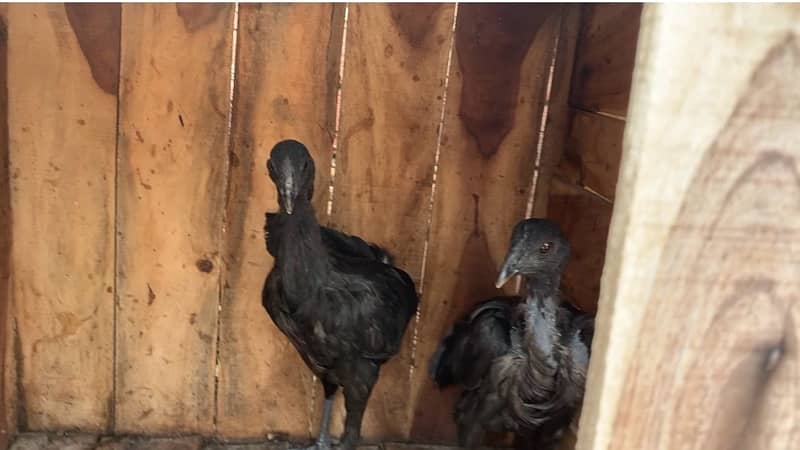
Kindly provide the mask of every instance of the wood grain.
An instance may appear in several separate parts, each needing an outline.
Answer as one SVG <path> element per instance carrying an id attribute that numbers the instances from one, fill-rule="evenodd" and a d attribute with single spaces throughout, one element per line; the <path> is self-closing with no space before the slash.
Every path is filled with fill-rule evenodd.
<path id="1" fill-rule="evenodd" d="M 181 433 L 211 433 L 213 429 L 217 318 L 220 293 L 220 257 L 228 155 L 226 133 L 229 97 L 233 5 L 157 4 L 141 5 L 127 4 L 122 7 L 123 37 L 122 41 L 118 178 L 117 295 L 116 432 Z"/>
<path id="2" fill-rule="evenodd" d="M 586 110 L 605 112 L 619 116 L 626 116 L 642 6 L 641 4 L 631 3 L 627 4 L 588 4 L 583 6 L 582 22 L 574 70 L 571 98 L 571 105 Z"/>
<path id="3" fill-rule="evenodd" d="M 609 241 L 608 260 L 603 277 L 599 316 L 578 448 L 595 450 L 616 449 L 792 449 L 800 447 L 800 402 L 798 333 L 800 262 L 800 90 L 797 80 L 800 69 L 800 8 L 796 5 L 648 5 L 644 12 L 620 182 Z"/>
<path id="4" fill-rule="evenodd" d="M 546 84 L 560 22 L 558 5 L 461 4 L 459 9 L 443 134 L 423 292 L 417 350 L 409 404 L 414 413 L 411 440 L 415 442 L 453 442 L 454 426 L 452 419 L 453 392 L 439 393 L 428 379 L 428 361 L 447 329 L 472 305 L 497 292 L 493 285 L 497 269 L 505 255 L 512 226 L 524 216 L 535 164 L 538 135 Z M 491 117 L 482 112 L 484 108 L 491 111 L 504 109 Z M 481 40 L 473 39 L 480 30 Z M 495 75 L 507 82 L 498 82 Z"/>
<path id="5" fill-rule="evenodd" d="M 551 89 L 547 109 L 546 123 L 542 140 L 542 147 L 534 191 L 532 210 L 532 217 L 546 217 L 551 182 L 558 164 L 562 157 L 569 130 L 571 115 L 568 103 L 571 86 L 571 80 L 581 19 L 582 7 L 576 4 L 562 6 L 560 29 L 553 68 Z"/>
<path id="6" fill-rule="evenodd" d="M 569 239 L 572 251 L 571 260 L 563 278 L 563 288 L 574 304 L 585 311 L 596 311 L 608 231 L 621 156 L 622 136 L 625 124 L 624 117 L 638 31 L 638 16 L 641 5 L 608 5 L 582 5 L 581 30 L 577 45 L 571 92 L 572 99 L 578 98 L 579 107 L 569 107 L 564 111 L 567 136 L 559 142 L 557 137 L 545 132 L 545 144 L 553 140 L 561 146 L 545 145 L 542 157 L 543 176 L 540 186 L 548 181 L 546 169 L 548 160 L 555 166 L 548 186 L 539 189 L 548 196 L 544 203 L 538 193 L 534 209 L 535 215 L 545 214 L 559 223 Z M 585 111 L 592 108 L 615 114 L 619 117 Z M 603 90 L 613 86 L 613 94 L 605 95 Z M 596 103 L 582 103 L 587 98 Z"/>
<path id="7" fill-rule="evenodd" d="M 261 305 L 261 288 L 273 262 L 264 245 L 264 212 L 278 209 L 275 187 L 267 176 L 265 166 L 269 151 L 280 139 L 293 138 L 305 143 L 315 159 L 316 175 L 314 204 L 319 221 L 326 222 L 332 143 L 335 127 L 335 113 L 344 7 L 319 4 L 276 5 L 248 5 L 240 6 L 236 83 L 233 117 L 230 188 L 228 201 L 223 304 L 221 313 L 220 370 L 218 402 L 218 433 L 225 438 L 259 438 L 269 433 L 290 435 L 295 438 L 308 438 L 312 420 L 318 420 L 312 413 L 312 375 L 287 339 L 274 325 Z"/>
<path id="8" fill-rule="evenodd" d="M 53 4 L 49 5 L 14 5 L 7 8 L 8 70 L 8 123 L 13 233 L 13 302 L 18 420 L 20 429 L 53 429 L 76 428 L 102 432 L 110 427 L 113 378 L 114 176 L 117 97 L 110 80 L 117 77 L 120 17 L 119 5 L 101 5 L 86 15 L 87 6 Z M 81 45 L 85 33 L 92 33 L 98 41 L 91 48 Z M 92 69 L 103 64 L 102 75 Z"/>
<path id="9" fill-rule="evenodd" d="M 12 301 L 11 292 L 11 254 L 13 238 L 11 203 L 11 183 L 9 168 L 9 160 L 8 79 L 7 73 L 8 63 L 8 15 L 7 6 L 3 5 L 0 8 L 0 449 L 7 449 L 10 438 L 15 430 L 11 426 L 9 416 L 15 405 L 7 399 L 8 385 L 14 380 L 7 376 L 7 348 L 11 327 L 11 319 L 13 313 L 10 306 Z"/>
<path id="10" fill-rule="evenodd" d="M 558 178 L 554 178 L 551 185 L 547 216 L 558 223 L 569 241 L 571 251 L 570 260 L 562 278 L 562 286 L 570 301 L 584 311 L 595 312 L 597 308 L 597 302 L 604 261 L 607 235 L 612 213 L 612 204 L 584 189 L 562 181 Z"/>
<path id="11" fill-rule="evenodd" d="M 335 227 L 377 243 L 393 254 L 397 265 L 407 271 L 418 284 L 421 277 L 424 247 L 430 214 L 429 207 L 445 74 L 453 22 L 453 5 L 355 5 L 350 8 L 342 101 L 341 144 L 337 156 L 332 222 Z M 400 353 L 382 368 L 381 376 L 372 393 L 363 422 L 362 433 L 365 440 L 404 439 L 408 436 L 411 411 L 408 407 L 409 378 L 415 322 L 413 318 L 406 331 L 404 343 Z M 343 407 L 341 400 L 334 416 L 336 433 L 340 430 Z"/>
<path id="12" fill-rule="evenodd" d="M 614 118 L 572 109 L 571 114 L 571 124 L 563 155 L 556 169 L 556 176 L 563 181 L 582 187 L 587 187 L 609 200 L 614 198 L 622 152 L 622 143 L 625 121 Z"/>

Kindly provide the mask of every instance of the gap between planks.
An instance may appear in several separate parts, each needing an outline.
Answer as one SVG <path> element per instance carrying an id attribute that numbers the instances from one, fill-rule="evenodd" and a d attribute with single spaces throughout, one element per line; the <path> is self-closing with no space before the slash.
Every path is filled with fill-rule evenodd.
<path id="1" fill-rule="evenodd" d="M 112 281 L 114 302 L 112 316 L 112 370 L 111 397 L 109 401 L 108 419 L 107 426 L 109 432 L 116 432 L 117 379 L 118 341 L 117 337 L 119 300 L 118 286 L 119 260 L 119 219 L 119 173 L 120 111 L 121 107 L 120 96 L 120 87 L 123 83 L 122 64 L 122 10 L 123 6 L 119 5 L 119 19 L 120 35 L 118 43 L 116 110 L 114 150 L 115 154 L 114 163 L 114 204 L 113 237 L 114 241 L 113 260 L 114 275 Z"/>
<path id="2" fill-rule="evenodd" d="M 545 95 L 540 122 L 536 152 L 535 166 L 529 191 L 529 196 L 526 208 L 525 218 L 530 218 L 532 215 L 539 176 L 541 160 L 543 150 L 545 134 L 547 130 L 547 122 L 551 98 L 552 88 L 556 62 L 558 56 L 561 33 L 555 33 L 551 60 L 548 72 L 548 78 L 545 89 Z M 558 29 L 561 30 L 561 24 L 564 19 L 563 10 L 559 18 L 559 25 Z"/>
<path id="3" fill-rule="evenodd" d="M 597 110 L 593 110 L 570 104 L 570 108 L 590 115 L 594 115 L 607 118 L 624 122 L 628 119 L 624 116 L 617 115 L 615 114 Z"/>
<path id="4" fill-rule="evenodd" d="M 450 39 L 444 76 L 444 82 L 442 88 L 440 114 L 438 124 L 436 145 L 431 183 L 431 190 L 429 198 L 424 242 L 423 249 L 419 287 L 420 303 L 424 301 L 423 297 L 425 276 L 432 225 L 433 211 L 436 195 L 436 188 L 442 140 L 444 131 L 448 89 L 453 52 L 455 45 L 455 33 L 458 16 L 458 3 L 454 4 Z M 419 328 L 422 318 L 421 305 L 416 309 L 414 324 L 411 353 L 408 377 L 410 387 L 416 367 L 416 358 Z M 414 416 L 410 413 L 409 417 Z"/>
<path id="5" fill-rule="evenodd" d="M 224 195 L 226 206 L 223 210 L 222 217 L 220 247 L 219 252 L 222 256 L 221 261 L 222 269 L 218 278 L 218 286 L 216 336 L 213 401 L 212 428 L 216 436 L 218 428 L 219 381 L 221 368 L 220 352 L 221 326 L 225 279 L 227 264 L 224 257 L 225 253 L 223 249 L 227 240 L 227 206 L 230 189 L 231 172 L 230 155 L 225 159 L 226 163 L 225 190 Z M 238 50 L 239 5 L 237 1 L 233 6 L 231 54 L 229 78 L 228 113 L 226 119 L 225 140 L 228 156 L 233 150 L 233 120 L 236 82 L 236 73 Z"/>
<path id="6" fill-rule="evenodd" d="M 344 5 L 344 15 L 342 23 L 342 33 L 339 58 L 339 65 L 337 77 L 336 96 L 333 137 L 331 145 L 331 155 L 329 171 L 330 175 L 328 189 L 328 198 L 325 219 L 326 224 L 329 225 L 333 209 L 333 202 L 335 185 L 336 169 L 336 159 L 338 148 L 340 134 L 342 95 L 342 89 L 345 71 L 345 67 L 349 13 L 349 2 Z M 314 430 L 314 422 L 316 411 L 317 395 L 319 389 L 317 377 L 312 372 L 311 379 L 312 383 L 307 417 L 308 427 L 308 434 L 312 437 Z"/>
<path id="7" fill-rule="evenodd" d="M 559 24 L 558 28 L 559 32 L 555 33 L 555 36 L 552 49 L 552 55 L 549 66 L 548 77 L 545 88 L 544 99 L 540 120 L 534 169 L 529 190 L 529 195 L 526 207 L 525 216 L 526 219 L 532 217 L 541 168 L 541 160 L 547 128 L 547 122 L 551 97 L 556 62 L 558 57 L 562 26 L 561 25 L 564 19 L 565 9 L 563 6 L 559 16 Z M 518 276 L 515 281 L 515 289 L 518 294 L 522 291 L 522 280 Z"/>

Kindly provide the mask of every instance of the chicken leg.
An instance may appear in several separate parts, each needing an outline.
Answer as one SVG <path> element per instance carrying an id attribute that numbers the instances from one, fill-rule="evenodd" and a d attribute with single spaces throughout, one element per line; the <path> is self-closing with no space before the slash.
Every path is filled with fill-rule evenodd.
<path id="1" fill-rule="evenodd" d="M 341 439 L 341 450 L 355 450 L 359 443 L 361 428 L 363 417 L 370 395 L 379 375 L 379 366 L 371 362 L 360 365 L 356 370 L 350 371 L 358 375 L 348 383 L 343 386 L 345 401 L 346 414 L 343 435 Z"/>
<path id="2" fill-rule="evenodd" d="M 293 449 L 294 450 L 332 450 L 332 441 L 330 435 L 329 429 L 334 397 L 338 389 L 338 386 L 322 381 L 325 397 L 322 412 L 319 435 L 316 443 L 308 447 Z"/>

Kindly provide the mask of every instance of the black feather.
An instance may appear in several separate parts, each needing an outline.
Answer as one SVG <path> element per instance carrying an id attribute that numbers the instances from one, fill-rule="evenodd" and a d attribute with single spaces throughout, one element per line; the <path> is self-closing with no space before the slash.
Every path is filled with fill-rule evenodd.
<path id="1" fill-rule="evenodd" d="M 569 254 L 568 244 L 556 225 L 551 222 L 532 219 L 516 225 L 509 252 L 499 279 L 504 281 L 508 274 L 519 273 L 526 277 L 528 292 L 524 299 L 515 297 L 493 298 L 476 306 L 466 317 L 455 324 L 452 330 L 443 340 L 431 361 L 430 372 L 439 387 L 458 385 L 462 391 L 454 412 L 454 417 L 459 429 L 459 444 L 467 448 L 480 445 L 484 432 L 517 431 L 534 449 L 550 449 L 560 441 L 582 400 L 595 319 L 562 300 L 558 287 L 561 274 Z"/>
<path id="2" fill-rule="evenodd" d="M 443 388 L 456 384 L 472 387 L 487 373 L 493 359 L 508 352 L 511 344 L 510 339 L 511 316 L 514 306 L 521 301 L 521 297 L 495 297 L 477 305 L 464 319 L 456 323 L 448 334 L 442 341 L 431 360 L 428 371 L 438 387 Z"/>
<path id="3" fill-rule="evenodd" d="M 353 236 L 319 225 L 310 202 L 313 183 L 313 161 L 303 145 L 294 141 L 285 141 L 275 145 L 268 166 L 279 193 L 280 212 L 266 214 L 265 233 L 267 250 L 275 257 L 275 264 L 266 279 L 262 295 L 263 306 L 280 330 L 288 337 L 310 369 L 321 379 L 327 395 L 335 393 L 337 385 L 344 389 L 346 412 L 345 432 L 341 440 L 344 450 L 353 450 L 359 441 L 362 415 L 381 365 L 398 352 L 406 328 L 418 305 L 418 298 L 413 281 L 406 272 L 392 265 L 390 255 L 380 247 Z"/>
<path id="4" fill-rule="evenodd" d="M 375 244 L 367 242 L 356 236 L 350 235 L 331 228 L 319 225 L 323 244 L 328 252 L 332 253 L 344 258 L 363 258 L 372 259 L 390 265 L 394 264 L 392 255 L 385 249 Z M 276 243 L 270 246 L 269 230 L 272 229 L 274 234 L 280 234 L 279 228 L 282 227 L 285 221 L 285 217 L 277 213 L 266 213 L 264 230 L 265 234 L 265 241 L 267 245 L 267 250 L 275 257 L 273 251 L 277 251 Z"/>

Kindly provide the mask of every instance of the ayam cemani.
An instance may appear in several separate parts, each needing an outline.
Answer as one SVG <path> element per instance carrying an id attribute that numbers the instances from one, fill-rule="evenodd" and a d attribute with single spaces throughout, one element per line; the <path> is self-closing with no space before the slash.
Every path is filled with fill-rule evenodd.
<path id="1" fill-rule="evenodd" d="M 510 247 L 495 284 L 499 288 L 518 273 L 526 280 L 526 297 L 496 297 L 476 305 L 463 320 L 456 322 L 451 331 L 443 340 L 431 361 L 430 372 L 436 384 L 441 388 L 456 385 L 462 388 L 454 413 L 460 446 L 473 447 L 481 444 L 485 432 L 517 432 L 526 448 L 549 450 L 556 448 L 582 402 L 594 328 L 594 318 L 565 303 L 559 288 L 561 276 L 569 258 L 569 243 L 556 223 L 545 219 L 527 219 L 518 223 L 512 233 Z"/>
<path id="2" fill-rule="evenodd" d="M 407 273 L 393 265 L 391 256 L 379 246 L 318 224 L 312 204 L 315 168 L 313 159 L 304 145 L 294 140 L 285 140 L 274 145 L 267 163 L 268 172 L 278 191 L 279 212 L 266 214 L 265 235 L 267 250 L 275 258 L 274 266 L 267 276 L 262 294 L 262 304 L 278 328 L 288 337 L 312 372 L 321 380 L 325 396 L 319 439 L 311 448 L 326 450 L 331 448 L 329 429 L 333 398 L 339 387 L 344 390 L 346 416 L 341 445 L 344 450 L 353 450 L 359 442 L 362 417 L 372 389 L 378 378 L 381 365 L 398 353 L 405 330 L 418 305 L 418 298 L 413 281 Z"/>

